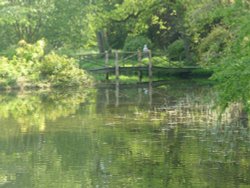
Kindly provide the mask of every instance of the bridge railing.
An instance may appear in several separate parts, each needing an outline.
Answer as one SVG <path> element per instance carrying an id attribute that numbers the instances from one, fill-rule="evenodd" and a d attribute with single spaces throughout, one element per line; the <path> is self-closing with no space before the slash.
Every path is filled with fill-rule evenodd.
<path id="1" fill-rule="evenodd" d="M 74 58 L 78 59 L 80 68 L 82 68 L 89 71 L 93 71 L 97 72 L 99 71 L 106 72 L 106 79 L 110 78 L 109 77 L 109 72 L 112 72 L 112 69 L 114 69 L 115 74 L 117 78 L 119 78 L 120 70 L 120 68 L 139 67 L 143 66 L 147 67 L 148 65 L 152 70 L 152 65 L 151 61 L 147 60 L 148 61 L 141 61 L 143 60 L 147 57 L 149 60 L 149 55 L 146 55 L 139 51 L 120 51 L 116 50 L 111 52 L 106 51 L 103 53 L 95 53 L 79 54 L 74 57 Z M 141 76 L 141 73 L 137 73 L 140 74 Z M 148 71 L 151 72 L 153 71 Z"/>
<path id="2" fill-rule="evenodd" d="M 178 61 L 174 62 L 169 60 L 166 53 L 153 52 L 153 53 L 149 50 L 145 52 L 139 51 L 141 50 L 135 51 L 120 51 L 116 50 L 110 52 L 106 51 L 102 53 L 96 53 L 80 54 L 75 56 L 76 59 L 78 59 L 80 67 L 86 70 L 94 72 L 105 73 L 106 75 L 106 79 L 109 79 L 109 73 L 111 72 L 115 73 L 116 78 L 119 78 L 120 70 L 125 71 L 137 71 L 140 82 L 142 78 L 142 71 L 147 71 L 150 79 L 153 73 L 152 69 L 158 70 L 163 69 L 167 70 L 168 69 L 183 69 L 187 68 L 183 62 Z"/>
<path id="3" fill-rule="evenodd" d="M 94 53 L 80 54 L 75 56 L 75 58 L 79 60 L 80 66 L 82 68 L 87 69 L 87 70 L 100 68 L 105 67 L 114 67 L 115 63 L 116 53 L 118 54 L 118 58 L 119 64 L 120 67 L 124 67 L 127 66 L 127 67 L 142 65 L 140 66 L 145 66 L 149 65 L 149 52 L 144 53 L 140 51 L 114 51 L 110 52 L 106 51 L 107 52 L 99 53 Z M 163 67 L 168 68 L 176 68 L 185 67 L 184 63 L 180 61 L 170 61 L 165 53 L 155 52 L 151 52 L 150 50 L 151 55 L 151 59 L 150 60 L 153 66 Z"/>
<path id="4" fill-rule="evenodd" d="M 115 62 L 116 54 L 117 52 L 118 56 L 118 59 L 120 63 L 120 66 L 125 66 L 136 65 L 137 59 L 137 52 L 118 52 L 120 51 L 114 52 L 109 52 L 107 51 L 103 53 L 98 53 L 80 54 L 75 56 L 76 59 L 78 59 L 81 67 L 87 69 L 92 69 L 104 67 L 106 66 L 113 67 Z"/>

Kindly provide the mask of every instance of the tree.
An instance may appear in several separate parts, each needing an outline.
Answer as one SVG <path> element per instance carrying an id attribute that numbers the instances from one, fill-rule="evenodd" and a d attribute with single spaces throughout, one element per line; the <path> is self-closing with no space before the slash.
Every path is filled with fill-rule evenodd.
<path id="1" fill-rule="evenodd" d="M 52 10 L 48 16 L 48 21 L 46 26 L 43 31 L 43 35 L 49 42 L 54 48 L 59 48 L 63 47 L 76 49 L 85 44 L 88 40 L 89 35 L 88 34 L 88 22 L 90 21 L 88 18 L 88 0 L 59 0 L 54 2 L 53 12 Z"/>
<path id="2" fill-rule="evenodd" d="M 27 41 L 32 43 L 43 37 L 42 32 L 42 28 L 46 27 L 46 23 L 48 19 L 48 14 L 53 8 L 53 0 L 43 0 L 45 1 L 33 0 L 35 1 L 23 0 L 18 1 L 16 0 L 9 0 L 5 1 L 1 0 L 0 3 L 0 29 L 1 27 L 0 37 L 4 42 L 0 47 L 5 48 L 12 44 L 16 44 L 18 41 L 23 39 Z"/>
<path id="3" fill-rule="evenodd" d="M 42 1 L 38 0 L 31 1 L 27 0 L 13 0 L 3 1 L 0 2 L 0 37 L 3 42 L 0 47 L 0 49 L 5 49 L 21 40 L 24 40 L 28 42 L 33 43 L 42 38 L 46 38 L 49 44 L 54 48 L 59 48 L 63 47 L 72 48 L 78 48 L 79 46 L 83 46 L 88 42 L 93 29 L 89 29 L 94 25 L 94 21 L 89 19 L 89 15 L 91 10 L 89 7 L 89 1 L 85 0 L 57 0 L 59 1 L 51 0 L 46 0 Z M 88 23 L 91 22 L 91 27 Z"/>
<path id="4" fill-rule="evenodd" d="M 250 52 L 250 38 L 249 31 L 250 27 L 248 23 L 250 16 L 249 17 L 250 7 L 246 6 L 246 2 L 242 1 L 236 1 L 232 6 L 225 11 L 226 16 L 224 17 L 224 21 L 227 25 L 232 35 L 231 41 L 228 45 L 225 51 L 225 55 L 220 58 L 220 63 L 215 72 L 213 78 L 218 81 L 218 87 L 220 91 L 220 102 L 223 108 L 226 108 L 230 103 L 235 102 L 239 102 L 243 104 L 244 110 L 249 111 L 250 109 L 250 96 L 249 92 L 250 86 L 249 78 L 250 74 Z"/>

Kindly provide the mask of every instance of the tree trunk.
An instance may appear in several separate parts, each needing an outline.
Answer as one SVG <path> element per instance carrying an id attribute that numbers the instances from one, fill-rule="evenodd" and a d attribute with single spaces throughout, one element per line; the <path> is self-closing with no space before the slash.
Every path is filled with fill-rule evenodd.
<path id="1" fill-rule="evenodd" d="M 106 32 L 103 30 L 101 31 L 99 31 L 96 33 L 98 45 L 99 51 L 100 53 L 104 53 L 104 52 L 109 50 L 109 46 Z"/>

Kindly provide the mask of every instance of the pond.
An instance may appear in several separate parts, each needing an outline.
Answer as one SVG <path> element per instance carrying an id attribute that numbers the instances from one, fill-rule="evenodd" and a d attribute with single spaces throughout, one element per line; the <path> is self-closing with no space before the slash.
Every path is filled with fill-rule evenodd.
<path id="1" fill-rule="evenodd" d="M 62 188 L 101 188 L 118 187 L 139 188 L 144 187 L 155 188 L 168 187 L 172 188 L 189 187 L 250 187 L 250 133 L 248 124 L 240 118 L 241 108 L 239 104 L 235 104 L 219 119 L 219 112 L 214 108 L 217 94 L 210 86 L 193 83 L 189 81 L 180 81 L 172 83 L 157 83 L 132 86 L 124 86 L 117 84 L 113 86 L 101 86 L 96 88 L 80 90 L 49 91 L 8 93 L 0 93 L 0 124 L 1 128 L 0 143 L 0 187 L 35 188 Z"/>

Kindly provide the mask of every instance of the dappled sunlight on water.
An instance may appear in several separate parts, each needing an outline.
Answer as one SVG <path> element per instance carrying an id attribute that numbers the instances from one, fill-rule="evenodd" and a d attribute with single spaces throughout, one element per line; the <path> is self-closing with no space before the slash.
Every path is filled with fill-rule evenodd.
<path id="1" fill-rule="evenodd" d="M 149 90 L 147 85 L 140 87 L 108 87 L 92 89 L 63 91 L 0 94 L 0 119 L 1 133 L 0 138 L 0 186 L 9 187 L 105 187 L 237 187 L 250 185 L 250 137 L 248 124 L 241 119 L 242 110 L 240 104 L 233 104 L 218 122 L 219 114 L 215 107 L 216 93 L 209 86 L 198 86 L 187 83 L 180 83 L 177 87 L 170 84 L 154 86 Z"/>

